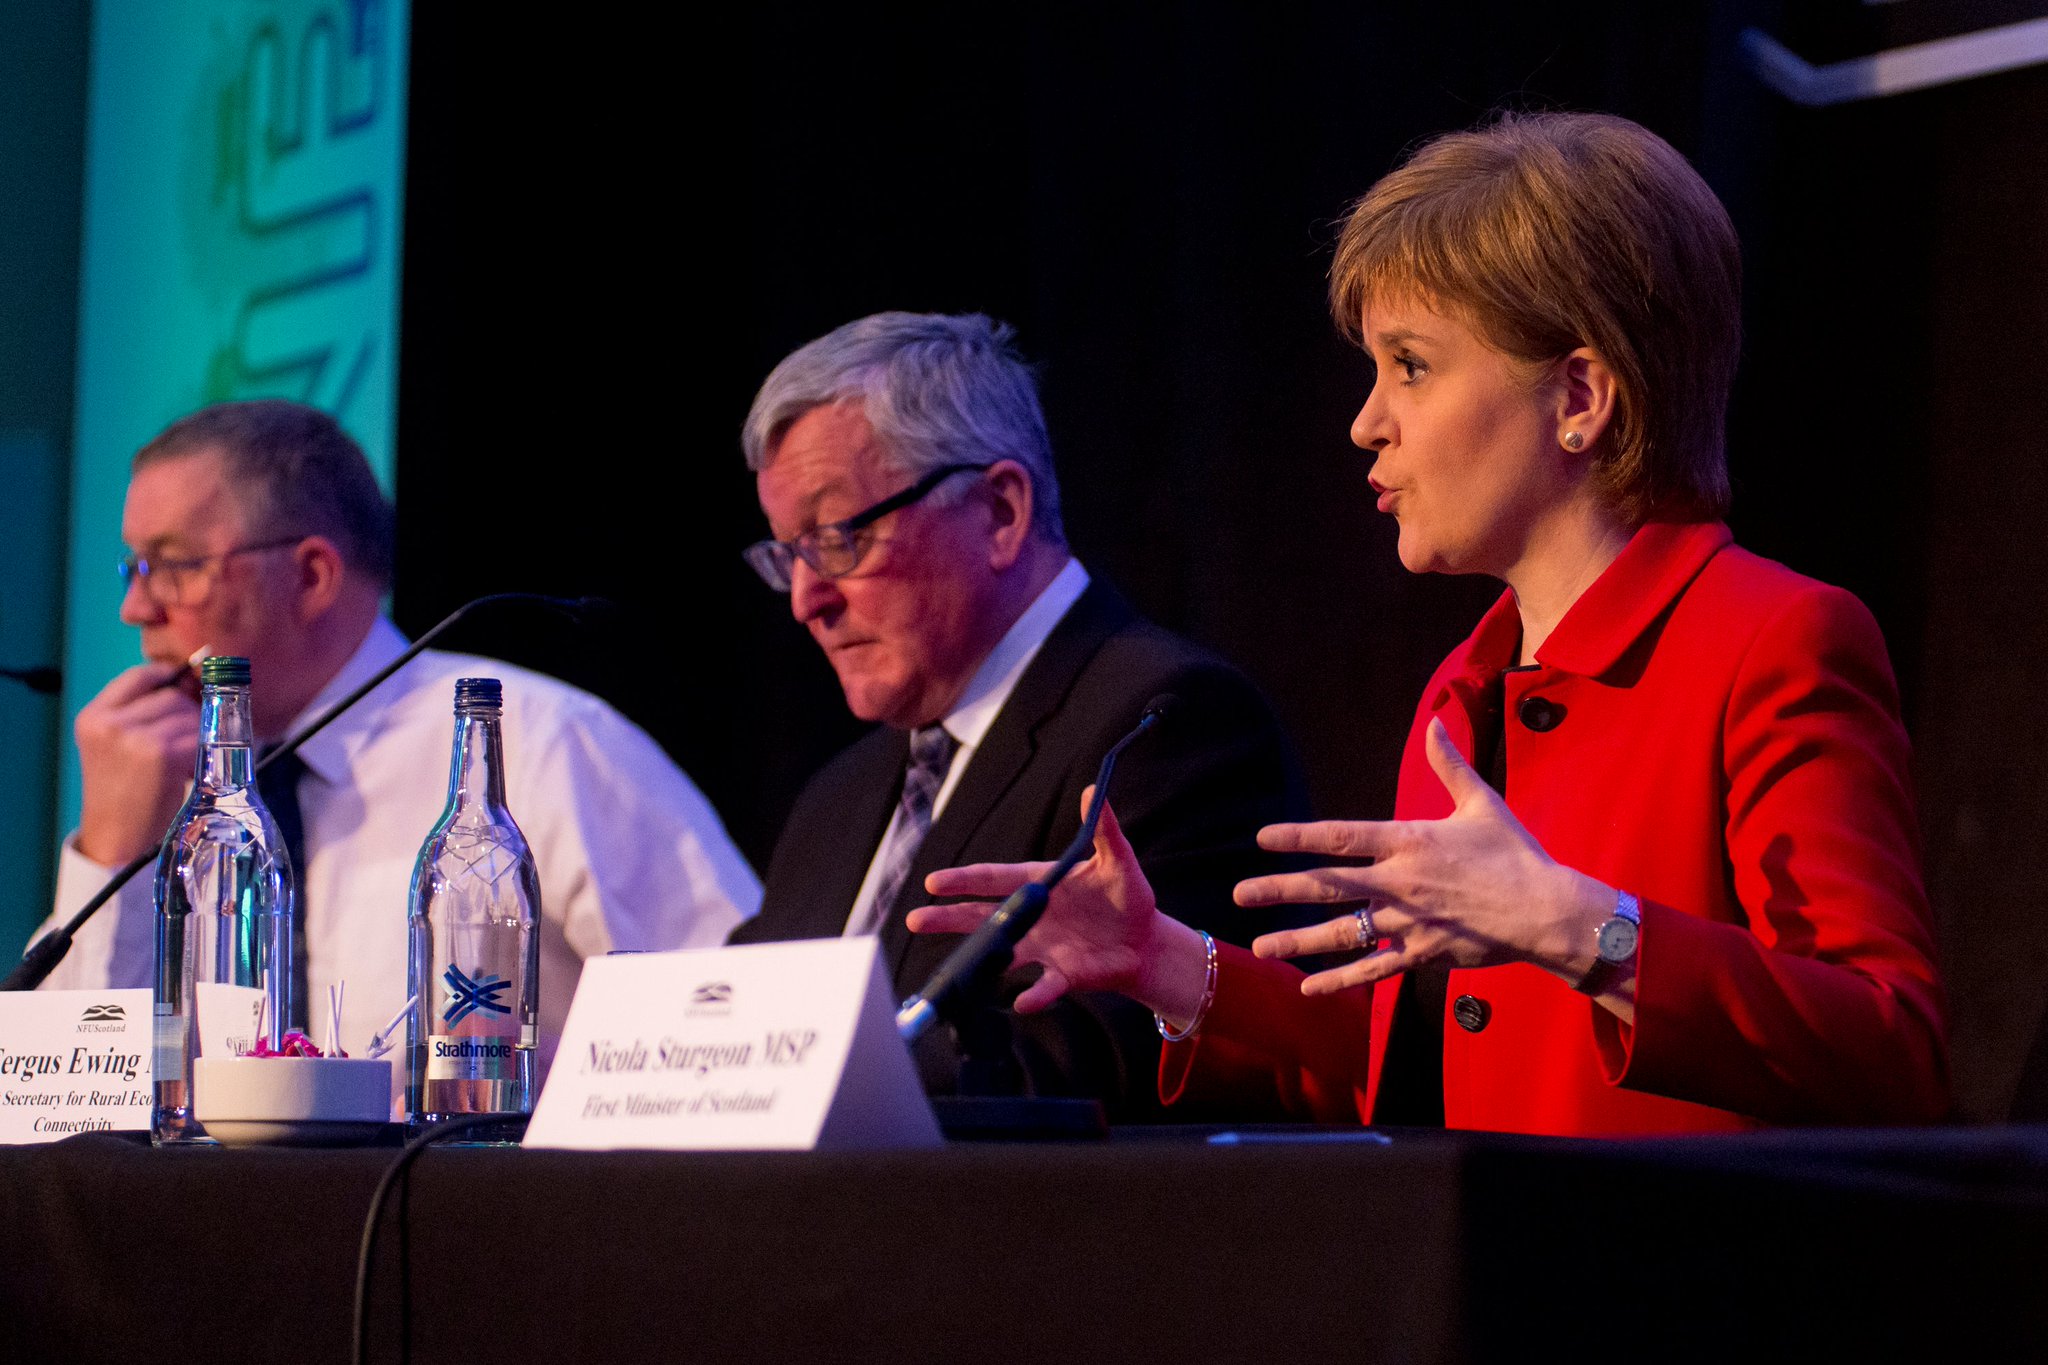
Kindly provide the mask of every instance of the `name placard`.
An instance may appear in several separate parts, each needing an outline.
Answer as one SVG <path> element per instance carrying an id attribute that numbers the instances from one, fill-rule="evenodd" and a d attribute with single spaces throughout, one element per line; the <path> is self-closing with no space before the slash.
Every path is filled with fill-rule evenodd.
<path id="1" fill-rule="evenodd" d="M 886 976 L 872 938 L 823 940 L 595 958 L 586 962 L 554 1063 L 524 1140 L 524 1146 L 586 1149 L 841 1150 L 937 1146 L 941 1136 L 905 1046 L 896 1032 Z"/>
<path id="2" fill-rule="evenodd" d="M 55 1141 L 79 1132 L 148 1129 L 152 1110 L 152 993 L 147 989 L 113 989 L 0 993 L 0 1144 L 21 1145 Z"/>

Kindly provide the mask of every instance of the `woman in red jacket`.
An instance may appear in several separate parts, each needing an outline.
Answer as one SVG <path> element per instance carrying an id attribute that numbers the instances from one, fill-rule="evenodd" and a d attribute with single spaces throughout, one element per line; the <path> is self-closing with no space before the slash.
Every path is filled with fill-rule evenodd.
<path id="1" fill-rule="evenodd" d="M 1739 344 L 1739 254 L 1726 211 L 1684 159 L 1654 134 L 1617 117 L 1521 115 L 1431 141 L 1357 204 L 1331 271 L 1334 316 L 1370 357 L 1374 384 L 1351 429 L 1409 571 L 1492 574 L 1508 589 L 1425 688 L 1402 763 L 1394 820 L 1270 826 L 1263 846 L 1341 861 L 1239 884 L 1239 904 L 1322 903 L 1345 912 L 1318 927 L 1265 936 L 1246 954 L 1160 915 L 1113 817 L 1019 952 L 1046 969 L 1017 1008 L 1040 1008 L 1067 990 L 1121 990 L 1160 1014 L 1163 1093 L 1276 1104 L 1299 1117 L 1581 1135 L 1727 1130 L 1771 1122 L 1878 1123 L 1935 1120 L 1949 1109 L 1945 1027 L 1896 690 L 1878 628 L 1855 598 L 1734 547 L 1725 526 L 1724 412 Z M 933 874 L 926 887 L 937 896 L 1003 896 L 1040 868 L 986 865 Z M 959 932 L 988 913 L 972 903 L 916 911 L 913 929 Z M 1363 949 L 1346 965 L 1306 976 L 1278 958 Z"/>

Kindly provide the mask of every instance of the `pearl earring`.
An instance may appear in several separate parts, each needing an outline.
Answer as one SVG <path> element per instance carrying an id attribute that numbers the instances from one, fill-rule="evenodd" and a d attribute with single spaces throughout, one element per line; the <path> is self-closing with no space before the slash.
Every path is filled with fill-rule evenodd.
<path id="1" fill-rule="evenodd" d="M 1569 431 L 1562 438 L 1562 443 L 1565 448 L 1574 452 L 1580 451 L 1584 447 L 1585 439 L 1583 434 L 1577 431 Z"/>

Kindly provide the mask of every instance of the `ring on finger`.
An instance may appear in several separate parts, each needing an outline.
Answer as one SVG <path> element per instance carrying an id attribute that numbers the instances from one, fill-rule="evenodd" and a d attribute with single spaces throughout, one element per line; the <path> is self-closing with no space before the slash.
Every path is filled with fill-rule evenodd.
<path id="1" fill-rule="evenodd" d="M 1370 915 L 1370 907 L 1364 907 L 1354 911 L 1355 927 L 1355 946 L 1357 950 L 1366 953 L 1373 952 L 1378 946 L 1379 936 L 1373 926 Z"/>

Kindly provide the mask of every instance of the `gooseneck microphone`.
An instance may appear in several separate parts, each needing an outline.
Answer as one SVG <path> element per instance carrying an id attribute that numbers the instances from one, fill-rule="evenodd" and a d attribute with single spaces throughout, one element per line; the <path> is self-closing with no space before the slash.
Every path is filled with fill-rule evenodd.
<path id="1" fill-rule="evenodd" d="M 43 665 L 24 668 L 0 668 L 0 678 L 14 681 L 39 694 L 56 695 L 62 688 L 62 673 L 57 667 Z"/>
<path id="2" fill-rule="evenodd" d="M 1179 700 L 1173 694 L 1160 694 L 1148 702 L 1137 725 L 1106 753 L 1098 770 L 1093 796 L 1080 828 L 1057 862 L 1043 876 L 1017 889 L 949 955 L 919 993 L 904 1001 L 895 1017 L 899 1034 L 907 1044 L 915 1042 L 937 1022 L 998 978 L 1011 963 L 1013 949 L 1043 915 L 1053 890 L 1091 849 L 1118 756 L 1126 747 L 1165 718 Z"/>
<path id="3" fill-rule="evenodd" d="M 419 637 L 387 665 L 328 708 L 303 729 L 270 751 L 254 767 L 256 774 L 300 748 L 311 737 L 354 706 L 471 612 L 487 606 L 515 603 L 538 605 L 561 611 L 582 623 L 613 609 L 609 600 L 595 597 L 569 598 L 517 592 L 486 595 L 466 602 Z M 69 920 L 33 944 L 16 967 L 0 983 L 0 991 L 31 990 L 43 982 L 68 953 L 77 931 L 143 869 L 156 861 L 162 852 L 162 840 L 117 871 Z"/>

